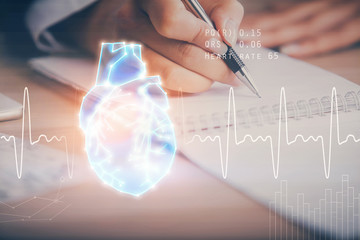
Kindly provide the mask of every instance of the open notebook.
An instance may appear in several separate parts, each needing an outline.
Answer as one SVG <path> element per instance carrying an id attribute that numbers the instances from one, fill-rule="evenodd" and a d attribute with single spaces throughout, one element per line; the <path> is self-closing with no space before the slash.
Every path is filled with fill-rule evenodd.
<path id="1" fill-rule="evenodd" d="M 170 99 L 171 109 L 170 114 L 174 122 L 177 133 L 179 150 L 191 160 L 207 171 L 293 221 L 327 234 L 342 236 L 359 236 L 360 232 L 359 210 L 360 206 L 360 177 L 358 173 L 360 168 L 360 97 L 359 86 L 331 73 L 303 62 L 282 55 L 276 60 L 267 60 L 267 50 L 259 49 L 255 51 L 263 56 L 263 60 L 252 60 L 244 61 L 253 75 L 262 98 L 260 100 L 244 87 L 232 88 L 226 85 L 216 84 L 206 93 Z M 94 83 L 96 71 L 95 63 L 87 59 L 47 57 L 29 61 L 32 67 L 50 77 L 83 90 L 89 89 Z"/>

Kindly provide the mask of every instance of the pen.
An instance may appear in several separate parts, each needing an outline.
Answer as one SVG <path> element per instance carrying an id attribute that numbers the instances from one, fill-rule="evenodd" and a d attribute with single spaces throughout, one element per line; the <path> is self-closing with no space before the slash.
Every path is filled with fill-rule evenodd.
<path id="1" fill-rule="evenodd" d="M 223 43 L 227 45 L 227 51 L 222 58 L 227 65 L 241 82 L 245 84 L 250 90 L 260 98 L 261 98 L 257 89 L 254 84 L 253 78 L 251 76 L 247 68 L 243 62 L 232 47 L 225 43 Z M 200 4 L 197 0 L 183 0 L 183 3 L 192 11 L 194 15 L 203 20 L 215 29 L 216 29 L 211 20 L 206 13 Z"/>

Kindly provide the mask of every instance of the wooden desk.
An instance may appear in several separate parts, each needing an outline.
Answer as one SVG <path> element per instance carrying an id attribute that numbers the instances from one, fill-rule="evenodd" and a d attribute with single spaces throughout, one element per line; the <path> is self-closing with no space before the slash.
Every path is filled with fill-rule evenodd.
<path id="1" fill-rule="evenodd" d="M 246 239 L 269 239 L 269 210 L 241 193 L 203 171 L 178 154 L 170 175 L 163 179 L 154 190 L 137 199 L 117 193 L 102 185 L 96 178 L 91 171 L 86 171 L 91 181 L 69 188 L 63 189 L 64 201 L 72 205 L 52 221 L 37 221 L 4 223 L 0 224 L 0 235 L 11 237 L 25 237 L 42 238 L 55 237 L 61 239 L 72 237 L 91 239 L 100 239 L 111 238 L 122 239 L 148 237 L 158 239 L 176 238 L 181 239 L 208 238 L 219 239 L 239 238 Z M 35 137 L 42 133 L 50 135 L 66 135 L 70 141 L 70 145 L 75 144 L 76 153 L 83 157 L 77 159 L 83 168 L 88 168 L 83 149 L 82 136 L 78 128 L 77 116 L 81 98 L 74 90 L 40 76 L 29 69 L 24 59 L 17 59 L 2 56 L 0 60 L 0 91 L 21 102 L 23 97 L 24 87 L 28 87 L 30 91 L 33 135 Z M 356 48 L 306 60 L 360 84 L 360 49 Z M 21 132 L 21 120 L 0 123 L 0 131 L 11 135 L 20 136 Z M 291 224 L 279 218 L 284 226 L 292 227 Z M 56 148 L 63 148 L 56 143 L 49 143 Z M 73 174 L 76 178 L 77 169 Z"/>

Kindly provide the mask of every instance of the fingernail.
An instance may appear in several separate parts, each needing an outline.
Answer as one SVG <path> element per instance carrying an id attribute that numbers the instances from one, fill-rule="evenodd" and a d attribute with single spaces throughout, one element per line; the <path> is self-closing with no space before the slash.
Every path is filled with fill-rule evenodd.
<path id="1" fill-rule="evenodd" d="M 226 53 L 227 51 L 227 47 L 224 43 L 219 40 L 215 38 L 212 38 L 206 42 L 206 48 L 208 48 L 211 52 L 216 53 L 222 55 Z"/>
<path id="2" fill-rule="evenodd" d="M 235 23 L 232 19 L 228 19 L 225 24 L 225 28 L 224 35 L 225 39 L 230 46 L 232 46 L 236 45 L 237 40 L 237 36 L 238 32 L 236 29 L 236 27 Z"/>
<path id="3" fill-rule="evenodd" d="M 300 45 L 296 44 L 290 44 L 286 45 L 280 47 L 280 52 L 281 52 L 288 55 L 295 54 L 299 53 L 301 50 L 301 49 Z"/>

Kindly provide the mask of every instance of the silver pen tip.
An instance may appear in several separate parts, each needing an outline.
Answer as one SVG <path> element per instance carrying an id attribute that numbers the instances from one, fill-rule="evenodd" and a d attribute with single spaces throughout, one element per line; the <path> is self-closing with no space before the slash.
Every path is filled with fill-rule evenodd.
<path id="1" fill-rule="evenodd" d="M 254 81 L 251 75 L 246 67 L 242 68 L 242 69 L 244 73 L 244 76 L 247 80 L 250 85 L 250 90 L 258 96 L 258 98 L 262 98 L 261 97 L 258 90 L 254 84 Z"/>
<path id="2" fill-rule="evenodd" d="M 261 97 L 255 85 L 254 84 L 253 78 L 251 76 L 246 67 L 243 67 L 242 70 L 243 73 L 239 73 L 241 72 L 239 71 L 236 73 L 235 74 L 245 85 L 246 86 L 259 98 L 261 98 Z"/>

